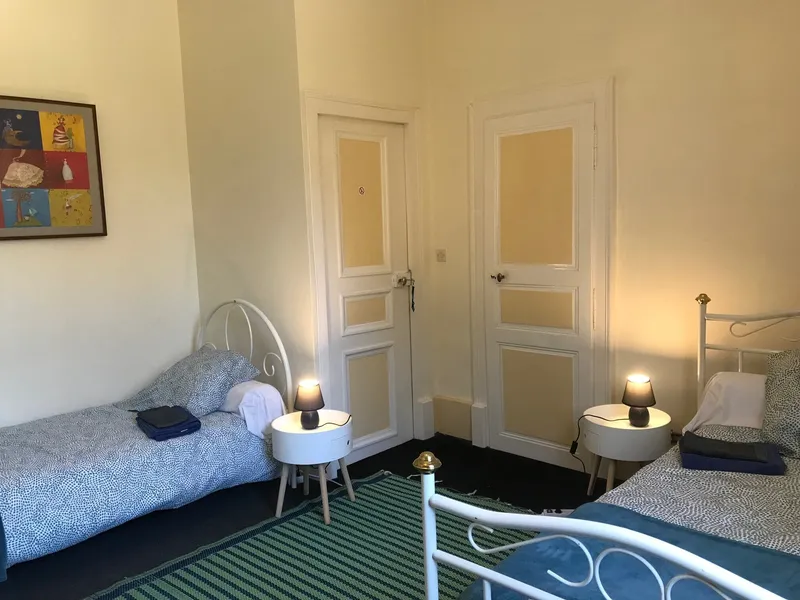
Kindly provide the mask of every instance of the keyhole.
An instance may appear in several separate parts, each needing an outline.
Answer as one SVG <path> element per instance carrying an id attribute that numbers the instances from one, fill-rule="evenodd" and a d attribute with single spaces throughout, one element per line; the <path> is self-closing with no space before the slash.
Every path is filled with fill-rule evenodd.
<path id="1" fill-rule="evenodd" d="M 358 193 L 363 196 L 365 193 L 365 189 L 363 186 L 358 188 Z"/>

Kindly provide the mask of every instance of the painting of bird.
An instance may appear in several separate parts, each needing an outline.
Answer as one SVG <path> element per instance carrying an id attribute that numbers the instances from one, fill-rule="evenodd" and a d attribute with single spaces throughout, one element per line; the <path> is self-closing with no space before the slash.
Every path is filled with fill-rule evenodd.
<path id="1" fill-rule="evenodd" d="M 2 133 L 2 139 L 7 145 L 15 147 L 26 147 L 31 142 L 28 140 L 22 140 L 17 137 L 23 131 L 13 129 L 12 124 L 10 120 L 6 120 Z"/>

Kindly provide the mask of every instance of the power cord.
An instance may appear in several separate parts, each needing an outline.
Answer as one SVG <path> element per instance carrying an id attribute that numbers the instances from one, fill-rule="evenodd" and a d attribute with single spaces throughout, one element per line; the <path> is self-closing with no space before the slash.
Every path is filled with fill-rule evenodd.
<path id="1" fill-rule="evenodd" d="M 581 458 L 576 455 L 581 434 L 581 428 L 580 424 L 581 420 L 587 417 L 592 417 L 600 419 L 604 421 L 611 422 L 628 420 L 628 417 L 611 419 L 592 414 L 582 414 L 576 422 L 578 431 L 577 436 L 570 446 L 570 454 L 581 463 L 583 472 L 586 475 L 586 469 L 585 464 Z"/>

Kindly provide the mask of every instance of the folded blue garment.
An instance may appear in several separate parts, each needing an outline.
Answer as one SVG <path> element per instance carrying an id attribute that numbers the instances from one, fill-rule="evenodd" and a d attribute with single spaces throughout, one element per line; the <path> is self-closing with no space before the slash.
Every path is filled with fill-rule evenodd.
<path id="1" fill-rule="evenodd" d="M 699 470 L 733 472 L 767 475 L 785 475 L 786 465 L 781 457 L 777 446 L 770 444 L 765 444 L 766 450 L 766 462 L 733 459 L 705 456 L 681 451 L 682 466 L 687 469 Z"/>
<path id="2" fill-rule="evenodd" d="M 137 415 L 139 419 L 152 426 L 161 429 L 182 425 L 195 419 L 194 415 L 185 408 L 181 406 L 163 406 L 138 412 Z"/>
<path id="3" fill-rule="evenodd" d="M 6 581 L 7 550 L 6 541 L 2 522 L 2 518 L 0 515 L 0 582 Z"/>
<path id="4" fill-rule="evenodd" d="M 196 418 L 192 416 L 184 422 L 169 427 L 157 428 L 138 416 L 136 419 L 137 424 L 142 431 L 150 438 L 157 441 L 163 441 L 190 434 L 199 430 L 201 426 L 201 422 Z"/>

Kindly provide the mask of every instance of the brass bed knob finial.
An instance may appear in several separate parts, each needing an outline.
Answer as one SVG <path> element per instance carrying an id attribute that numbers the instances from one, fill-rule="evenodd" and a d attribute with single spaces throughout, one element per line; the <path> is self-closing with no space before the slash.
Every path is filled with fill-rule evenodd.
<path id="1" fill-rule="evenodd" d="M 442 464 L 440 460 L 436 458 L 432 452 L 426 451 L 420 454 L 416 460 L 414 460 L 413 465 L 421 474 L 434 473 Z"/>
<path id="2" fill-rule="evenodd" d="M 701 293 L 696 299 L 696 301 L 700 304 L 704 305 L 710 303 L 711 300 L 709 296 L 704 293 Z"/>

